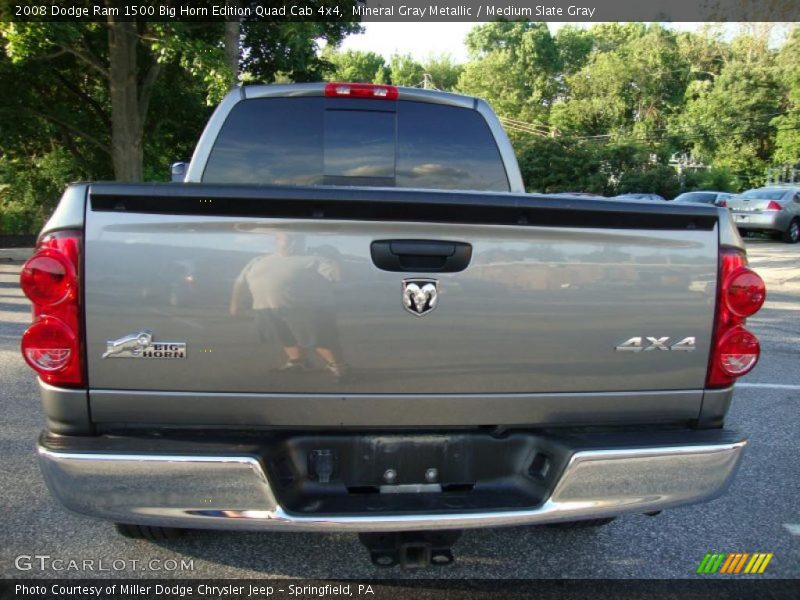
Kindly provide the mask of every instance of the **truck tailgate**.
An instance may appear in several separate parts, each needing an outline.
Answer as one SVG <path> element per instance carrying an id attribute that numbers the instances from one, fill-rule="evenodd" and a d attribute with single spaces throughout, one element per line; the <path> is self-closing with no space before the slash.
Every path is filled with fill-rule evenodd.
<path id="1" fill-rule="evenodd" d="M 714 210 L 683 208 L 667 214 L 631 212 L 630 206 L 601 201 L 570 201 L 473 194 L 428 193 L 427 204 L 416 203 L 418 192 L 377 192 L 322 189 L 301 200 L 297 191 L 234 190 L 205 186 L 93 186 L 86 221 L 85 299 L 88 373 L 91 389 L 120 390 L 365 394 L 479 394 L 703 389 L 714 313 L 718 245 Z M 472 258 L 464 271 L 448 273 L 389 272 L 375 266 L 369 250 L 374 240 L 458 241 L 472 246 Z M 404 309 L 401 281 L 410 277 L 437 280 L 437 308 L 421 318 Z M 185 343 L 184 357 L 171 358 L 168 351 L 138 359 L 123 351 L 114 356 L 111 343 L 141 332 L 150 332 L 153 344 Z M 687 337 L 697 338 L 695 350 L 616 351 L 617 346 L 634 337 L 667 338 L 665 348 Z M 307 368 L 281 370 L 293 341 L 306 348 Z M 313 347 L 330 347 L 337 361 L 348 366 L 347 376 L 338 380 L 325 368 L 326 358 Z M 249 278 L 233 312 L 231 306 L 235 283 Z M 482 224 L 480 207 L 491 207 L 490 223 Z M 527 224 L 503 225 L 501 220 L 512 217 Z M 335 196 L 348 196 L 347 211 Z M 431 212 L 438 200 L 447 210 Z M 592 221 L 616 227 L 591 227 Z"/>

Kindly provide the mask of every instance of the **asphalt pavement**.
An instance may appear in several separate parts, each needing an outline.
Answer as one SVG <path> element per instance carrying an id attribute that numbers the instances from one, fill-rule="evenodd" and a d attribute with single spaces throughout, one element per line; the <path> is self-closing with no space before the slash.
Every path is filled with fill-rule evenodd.
<path id="1" fill-rule="evenodd" d="M 535 527 L 466 531 L 455 547 L 456 564 L 422 571 L 385 570 L 373 566 L 355 534 L 240 533 L 196 532 L 184 539 L 157 543 L 118 537 L 110 524 L 67 513 L 48 493 L 35 461 L 34 444 L 44 422 L 34 377 L 19 355 L 19 339 L 30 319 L 29 305 L 18 288 L 18 272 L 26 251 L 0 251 L 0 437 L 0 577 L 84 577 L 88 576 L 229 578 L 234 577 L 391 578 L 691 578 L 706 552 L 768 552 L 774 555 L 763 577 L 800 578 L 800 416 L 800 247 L 765 241 L 749 241 L 751 263 L 766 279 L 769 291 L 766 307 L 748 322 L 763 344 L 761 362 L 737 389 L 726 425 L 748 434 L 750 441 L 740 470 L 726 495 L 709 503 L 673 509 L 655 517 L 628 515 L 598 529 L 576 530 Z"/>

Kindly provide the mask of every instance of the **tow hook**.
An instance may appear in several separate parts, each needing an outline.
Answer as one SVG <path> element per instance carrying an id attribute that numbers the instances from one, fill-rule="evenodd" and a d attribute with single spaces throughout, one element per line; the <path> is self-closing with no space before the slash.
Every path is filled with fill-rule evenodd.
<path id="1" fill-rule="evenodd" d="M 434 531 L 373 533 L 359 533 L 359 539 L 369 550 L 373 564 L 380 567 L 392 567 L 398 565 L 405 569 L 425 568 L 431 565 L 442 566 L 452 564 L 455 560 L 451 548 L 460 537 L 462 532 L 458 530 L 452 531 Z"/>

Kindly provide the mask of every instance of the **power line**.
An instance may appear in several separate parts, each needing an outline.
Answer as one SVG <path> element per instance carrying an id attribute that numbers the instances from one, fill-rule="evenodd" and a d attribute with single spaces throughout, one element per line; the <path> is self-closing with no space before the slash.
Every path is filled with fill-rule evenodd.
<path id="1" fill-rule="evenodd" d="M 653 132 L 680 133 L 684 131 L 702 128 L 707 131 L 712 128 L 718 128 L 725 127 L 725 123 L 718 121 L 715 123 L 706 123 L 695 125 L 688 124 L 669 127 L 654 128 L 649 131 Z M 752 115 L 745 117 L 728 119 L 729 122 L 741 123 L 743 121 L 748 121 L 750 122 L 764 119 L 766 124 L 766 119 L 772 120 L 775 116 L 781 116 L 797 112 L 800 112 L 800 107 L 783 111 Z M 609 133 L 586 136 L 574 136 L 573 139 L 586 140 L 591 140 L 603 138 L 609 138 L 621 135 L 618 133 Z M 727 132 L 717 129 L 718 134 Z"/>
<path id="2" fill-rule="evenodd" d="M 620 139 L 624 141 L 658 142 L 663 141 L 663 137 L 649 136 L 641 136 L 635 137 L 620 135 Z M 710 133 L 706 132 L 707 133 L 686 136 L 682 136 L 682 139 L 688 141 L 705 138 Z M 746 132 L 746 129 L 741 129 L 737 130 L 734 130 L 722 132 L 717 132 L 721 135 L 723 134 L 730 136 L 739 135 Z M 795 126 L 781 127 L 775 127 L 773 131 L 790 131 L 800 129 L 800 125 Z M 612 141 L 608 139 L 596 139 L 572 138 L 577 140 L 602 142 L 605 141 Z"/>

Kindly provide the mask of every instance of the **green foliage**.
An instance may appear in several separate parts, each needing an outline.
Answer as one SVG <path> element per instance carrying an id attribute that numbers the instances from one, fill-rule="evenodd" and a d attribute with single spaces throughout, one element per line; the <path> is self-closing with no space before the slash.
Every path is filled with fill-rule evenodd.
<path id="1" fill-rule="evenodd" d="M 726 168 L 710 168 L 712 169 L 689 170 L 685 171 L 680 178 L 682 191 L 702 190 L 723 191 L 732 192 L 737 191 L 740 187 L 738 179 L 730 169 Z"/>
<path id="2" fill-rule="evenodd" d="M 800 164 L 800 69 L 797 57 L 800 53 L 800 29 L 797 25 L 779 52 L 768 45 L 771 29 L 769 24 L 750 24 L 731 42 L 723 41 L 718 29 L 709 27 L 696 33 L 674 33 L 654 24 L 601 24 L 582 31 L 564 28 L 556 38 L 562 62 L 562 92 L 550 111 L 550 123 L 564 133 L 580 139 L 595 139 L 602 143 L 635 143 L 659 155 L 658 165 L 672 154 L 687 155 L 711 168 L 700 170 L 720 188 L 742 188 L 762 184 L 769 165 Z M 620 189 L 647 185 L 669 191 L 675 186 L 666 169 L 649 168 L 645 160 L 619 182 Z M 683 181 L 684 187 L 695 180 L 693 175 Z"/>
<path id="3" fill-rule="evenodd" d="M 17 161 L 4 157 L 0 158 L 0 204 L 0 233 L 15 234 L 32 233 L 40 229 L 54 208 L 66 182 L 82 179 L 80 175 L 81 170 L 69 153 L 61 149 L 56 149 L 32 161 Z"/>
<path id="4" fill-rule="evenodd" d="M 602 171 L 602 162 L 597 154 L 593 145 L 562 137 L 554 138 L 524 137 L 515 139 L 515 149 L 525 185 L 527 191 L 544 193 L 573 192 L 589 192 L 603 194 L 608 192 L 607 186 L 608 178 Z"/>
<path id="5" fill-rule="evenodd" d="M 422 64 L 423 72 L 429 76 L 431 82 L 436 89 L 447 91 L 451 91 L 455 90 L 460 76 L 463 70 L 463 65 L 455 63 L 450 55 L 445 54 L 438 56 L 429 56 Z"/>
<path id="6" fill-rule="evenodd" d="M 372 52 L 336 51 L 342 38 L 361 29 L 353 22 L 242 22 L 239 81 L 247 83 L 340 80 L 419 86 L 425 83 L 485 98 L 500 115 L 558 134 L 547 139 L 508 125 L 527 189 L 540 192 L 585 191 L 613 195 L 625 191 L 654 192 L 670 197 L 688 189 L 737 190 L 762 183 L 767 167 L 800 164 L 800 28 L 797 24 L 779 48 L 770 45 L 771 24 L 746 24 L 732 41 L 714 24 L 694 33 L 677 32 L 652 23 L 604 23 L 585 28 L 563 26 L 554 37 L 544 23 L 496 22 L 477 25 L 466 38 L 470 61 L 459 65 L 446 55 L 419 61 L 405 53 L 386 58 Z M 109 32 L 107 23 L 50 22 L 4 23 L 0 23 L 3 47 L 0 53 L 0 231 L 33 231 L 43 222 L 67 181 L 113 179 L 111 122 L 114 109 L 109 82 Z M 226 60 L 223 23 L 137 23 L 137 85 L 142 86 L 152 65 L 158 65 L 145 118 L 139 124 L 144 142 L 142 173 L 145 179 L 167 179 L 171 161 L 188 158 L 214 104 L 226 93 L 234 76 Z M 688 157 L 705 166 L 678 173 L 669 163 L 672 156 Z"/>
<path id="7" fill-rule="evenodd" d="M 601 23 L 592 27 L 589 32 L 594 43 L 594 48 L 599 52 L 612 52 L 625 47 L 633 41 L 645 35 L 648 27 L 646 24 L 637 22 L 622 23 L 616 22 L 610 22 L 606 23 Z"/>
<path id="8" fill-rule="evenodd" d="M 214 107 L 208 104 L 208 88 L 202 79 L 196 77 L 178 65 L 170 64 L 165 66 L 165 76 L 154 88 L 151 103 L 153 107 L 145 123 L 144 176 L 145 181 L 168 181 L 170 177 L 170 165 L 177 160 L 188 161 Z"/>
<path id="9" fill-rule="evenodd" d="M 421 86 L 426 78 L 432 87 L 442 90 L 453 90 L 464 67 L 455 63 L 449 55 L 431 56 L 421 63 L 417 61 L 410 55 L 393 55 L 388 63 L 378 53 L 350 50 L 337 52 L 329 46 L 322 52 L 322 59 L 330 64 L 325 78 L 329 81 L 376 83 L 391 84 L 401 86 Z"/>
<path id="10" fill-rule="evenodd" d="M 627 170 L 621 175 L 618 186 L 618 193 L 638 192 L 645 193 L 655 193 L 667 198 L 673 198 L 679 193 L 681 188 L 679 179 L 675 169 L 668 165 L 646 163 Z"/>
<path id="11" fill-rule="evenodd" d="M 776 165 L 787 165 L 800 166 L 800 59 L 800 27 L 795 27 L 786 43 L 781 49 L 776 59 L 778 80 L 786 92 L 785 113 L 775 118 L 771 123 L 776 132 L 775 141 L 775 151 L 771 161 Z"/>
<path id="12" fill-rule="evenodd" d="M 761 183 L 774 148 L 774 129 L 771 121 L 780 109 L 780 90 L 770 65 L 759 62 L 746 62 L 734 59 L 724 67 L 712 85 L 704 85 L 687 104 L 683 120 L 687 125 L 691 123 L 699 131 L 692 145 L 694 154 L 707 162 L 712 162 L 715 166 L 726 167 L 739 174 L 747 185 L 757 185 Z"/>
<path id="13" fill-rule="evenodd" d="M 0 56 L 0 231 L 33 232 L 41 226 L 67 182 L 78 180 L 112 180 L 116 175 L 111 161 L 113 139 L 109 41 L 109 31 L 106 23 L 52 22 L 4 23 L 0 23 L 1 45 Z M 145 118 L 138 119 L 144 148 L 139 171 L 146 180 L 168 180 L 171 161 L 189 158 L 213 107 L 228 90 L 233 76 L 223 57 L 223 23 L 168 23 L 136 22 L 138 69 L 130 74 L 142 90 L 147 82 L 151 101 L 141 105 Z M 247 50 L 241 53 L 242 81 L 268 82 L 281 78 L 292 81 L 317 80 L 330 65 L 318 52 L 320 39 L 335 47 L 346 34 L 359 30 L 355 23 L 277 23 L 243 22 L 240 36 Z"/>
<path id="14" fill-rule="evenodd" d="M 414 59 L 410 54 L 396 54 L 391 57 L 389 65 L 391 84 L 399 86 L 418 86 L 424 81 L 425 72 L 421 64 Z"/>
<path id="15" fill-rule="evenodd" d="M 246 52 L 242 52 L 241 69 L 250 76 L 250 81 L 262 83 L 272 83 L 281 73 L 296 82 L 321 81 L 331 66 L 320 53 L 319 40 L 324 40 L 333 47 L 337 46 L 346 35 L 362 31 L 357 23 L 337 21 L 317 22 L 295 22 L 261 21 L 245 21 L 242 25 L 242 45 Z M 315 7 L 324 5 L 324 0 L 310 0 L 305 4 Z"/>
<path id="16" fill-rule="evenodd" d="M 464 93 L 481 97 L 488 101 L 500 115 L 531 120 L 545 120 L 559 87 L 556 76 L 559 71 L 559 56 L 556 44 L 546 24 L 541 22 L 497 22 L 477 26 L 467 35 L 466 44 L 472 60 L 465 66 L 458 82 L 457 89 Z"/>
<path id="17" fill-rule="evenodd" d="M 591 33 L 586 29 L 570 25 L 562 27 L 557 33 L 555 40 L 562 72 L 565 75 L 571 75 L 578 71 L 585 65 L 589 55 L 593 49 L 595 41 Z"/>
<path id="18" fill-rule="evenodd" d="M 612 41 L 596 40 L 597 46 L 612 48 L 606 51 L 596 51 L 589 55 L 585 66 L 566 78 L 569 96 L 557 103 L 553 110 L 553 123 L 561 129 L 587 135 L 597 135 L 613 131 L 638 135 L 659 137 L 670 117 L 682 101 L 690 66 L 683 60 L 674 34 L 657 25 L 645 30 L 640 28 L 622 29 L 617 26 L 611 29 L 600 29 L 603 34 L 613 34 Z M 625 43 L 617 41 L 621 37 L 627 39 Z M 574 44 L 572 38 L 566 39 Z"/>
<path id="19" fill-rule="evenodd" d="M 328 47 L 323 54 L 323 58 L 330 63 L 331 67 L 326 78 L 331 81 L 374 83 L 382 83 L 388 80 L 388 68 L 383 57 L 376 53 L 350 50 L 343 52 L 333 52 Z"/>
<path id="20" fill-rule="evenodd" d="M 663 162 L 664 158 L 653 154 L 649 148 L 635 143 L 622 143 L 605 145 L 563 137 L 553 138 L 530 138 L 516 141 L 515 148 L 527 191 L 553 193 L 562 192 L 588 192 L 610 196 L 627 192 L 640 192 L 657 193 L 670 198 L 680 192 L 680 182 L 674 169 Z"/>

